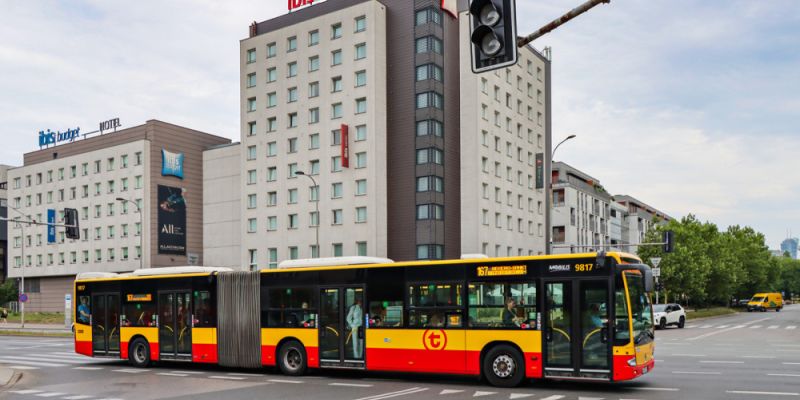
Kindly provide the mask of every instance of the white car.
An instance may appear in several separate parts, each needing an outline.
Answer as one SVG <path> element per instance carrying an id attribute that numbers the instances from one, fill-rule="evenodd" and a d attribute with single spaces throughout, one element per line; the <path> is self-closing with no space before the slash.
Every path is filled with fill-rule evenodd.
<path id="1" fill-rule="evenodd" d="M 680 328 L 684 328 L 686 317 L 684 309 L 678 304 L 658 304 L 653 306 L 654 318 L 655 326 L 660 329 L 664 329 L 669 325 L 676 325 Z"/>

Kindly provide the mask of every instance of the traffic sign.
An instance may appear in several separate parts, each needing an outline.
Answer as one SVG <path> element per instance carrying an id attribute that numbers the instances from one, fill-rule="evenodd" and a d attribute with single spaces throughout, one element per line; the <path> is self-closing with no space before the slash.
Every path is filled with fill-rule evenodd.
<path id="1" fill-rule="evenodd" d="M 660 276 L 660 268 L 653 268 L 652 271 L 653 277 L 657 277 L 656 278 Z"/>
<path id="2" fill-rule="evenodd" d="M 653 268 L 658 268 L 659 265 L 662 259 L 661 257 L 651 257 L 650 261 L 651 261 Z"/>
<path id="3" fill-rule="evenodd" d="M 23 293 L 21 295 L 20 293 L 19 300 L 20 302 L 24 303 L 28 301 L 28 297 L 27 294 Z"/>

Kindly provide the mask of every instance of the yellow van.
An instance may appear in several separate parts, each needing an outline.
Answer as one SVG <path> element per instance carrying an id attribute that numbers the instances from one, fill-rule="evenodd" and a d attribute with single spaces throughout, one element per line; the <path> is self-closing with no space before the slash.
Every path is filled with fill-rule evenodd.
<path id="1" fill-rule="evenodd" d="M 773 309 L 777 312 L 781 311 L 783 304 L 782 294 L 778 293 L 758 293 L 753 296 L 747 305 L 748 312 L 753 311 L 766 311 L 769 309 Z"/>

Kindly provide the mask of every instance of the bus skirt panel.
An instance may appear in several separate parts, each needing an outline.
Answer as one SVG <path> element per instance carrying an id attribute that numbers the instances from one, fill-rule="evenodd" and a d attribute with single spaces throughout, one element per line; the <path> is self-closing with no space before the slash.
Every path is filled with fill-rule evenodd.
<path id="1" fill-rule="evenodd" d="M 91 326 L 82 324 L 76 323 L 74 327 L 75 331 L 75 349 L 76 353 L 88 356 L 90 357 L 93 356 L 92 345 L 92 330 Z"/>
<path id="2" fill-rule="evenodd" d="M 218 363 L 217 333 L 217 328 L 192 328 L 192 361 L 199 363 Z"/>

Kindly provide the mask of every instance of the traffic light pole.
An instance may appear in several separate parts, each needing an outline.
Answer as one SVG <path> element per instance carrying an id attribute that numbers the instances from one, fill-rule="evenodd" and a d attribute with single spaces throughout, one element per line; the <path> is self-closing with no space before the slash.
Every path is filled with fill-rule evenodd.
<path id="1" fill-rule="evenodd" d="M 605 3 L 605 4 L 610 3 L 610 0 L 589 0 L 560 17 L 552 21 L 535 32 L 523 38 L 520 38 L 517 43 L 518 47 L 522 47 L 528 44 L 534 40 L 552 31 L 565 23 L 586 12 L 597 5 Z"/>

